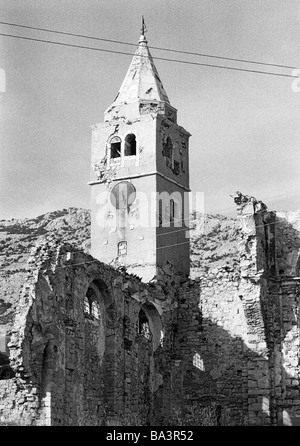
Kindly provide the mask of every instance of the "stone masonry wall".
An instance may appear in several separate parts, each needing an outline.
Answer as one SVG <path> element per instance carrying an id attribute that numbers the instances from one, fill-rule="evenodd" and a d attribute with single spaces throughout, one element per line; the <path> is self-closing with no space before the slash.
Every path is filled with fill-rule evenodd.
<path id="1" fill-rule="evenodd" d="M 189 291 L 183 288 L 179 292 L 178 325 L 178 356 L 181 360 L 183 390 L 182 399 L 184 404 L 210 404 L 216 408 L 218 425 L 270 424 L 270 382 L 265 331 L 265 322 L 261 304 L 263 297 L 266 293 L 266 285 L 264 275 L 267 270 L 275 268 L 273 252 L 274 238 L 270 222 L 273 222 L 273 215 L 257 211 L 252 203 L 248 209 L 243 208 L 240 218 L 242 237 L 240 241 L 240 269 L 227 265 L 210 270 L 200 278 L 201 290 L 199 296 L 196 289 Z M 267 230 L 264 223 L 268 223 Z"/>
<path id="2" fill-rule="evenodd" d="M 0 380 L 0 421 L 29 425 L 134 425 L 157 424 L 169 419 L 176 404 L 177 386 L 177 369 L 175 363 L 170 368 L 174 355 L 174 342 L 176 331 L 178 290 L 188 279 L 174 273 L 170 265 L 158 270 L 155 280 L 149 284 L 143 284 L 140 279 L 106 265 L 81 252 L 71 252 L 71 248 L 47 243 L 36 248 L 30 259 L 31 268 L 20 297 L 9 345 L 10 357 L 10 366 L 14 376 Z M 88 291 L 96 292 L 97 312 L 92 314 L 86 311 Z"/>
<path id="3" fill-rule="evenodd" d="M 225 264 L 209 271 L 193 281 L 182 275 L 176 274 L 170 264 L 158 269 L 155 279 L 147 284 L 123 270 L 116 270 L 73 248 L 49 242 L 36 247 L 29 261 L 28 276 L 20 295 L 9 345 L 1 344 L 0 383 L 0 422 L 30 425 L 293 425 L 300 424 L 300 349 L 299 321 L 300 283 L 297 257 L 290 255 L 297 250 L 298 225 L 293 221 L 293 230 L 285 231 L 283 221 L 252 197 L 240 196 L 237 201 L 241 232 L 239 237 L 240 265 Z M 9 364 L 6 355 L 8 349 L 10 354 Z"/>
<path id="4" fill-rule="evenodd" d="M 238 217 L 242 230 L 239 244 L 240 254 L 240 268 L 226 265 L 210 270 L 200 278 L 201 289 L 200 296 L 189 294 L 183 288 L 179 294 L 178 323 L 178 341 L 183 377 L 183 404 L 194 402 L 215 405 L 217 416 L 217 423 L 223 425 L 262 425 L 299 424 L 300 405 L 299 394 L 299 278 L 278 275 L 278 264 L 283 264 L 283 255 L 277 260 L 278 252 L 285 252 L 283 248 L 286 239 L 282 235 L 283 223 L 276 217 L 275 213 L 267 211 L 266 206 L 251 197 L 243 198 L 238 204 Z M 293 230 L 293 241 L 297 242 L 298 233 Z"/>
<path id="5" fill-rule="evenodd" d="M 271 379 L 271 408 L 272 424 L 279 425 L 300 425 L 300 402 L 299 383 L 300 375 L 299 328 L 300 324 L 299 317 L 299 308 L 300 296 L 299 292 L 300 284 L 300 278 L 283 279 L 277 278 L 270 281 L 268 285 L 268 292 L 266 297 L 267 329 L 267 342 L 269 350 L 269 364 Z"/>
<path id="6" fill-rule="evenodd" d="M 278 266 L 278 274 L 282 276 L 300 276 L 300 212 L 277 212 L 276 215 L 277 222 L 276 223 L 276 255 Z"/>
<path id="7" fill-rule="evenodd" d="M 183 354 L 187 367 L 184 378 L 184 393 L 185 399 L 192 402 L 196 401 L 201 405 L 209 404 L 215 407 L 218 413 L 217 424 L 228 425 L 244 424 L 247 417 L 247 399 L 244 395 L 247 391 L 247 357 L 245 353 L 245 342 L 246 324 L 241 301 L 238 294 L 238 285 L 235 272 L 218 269 L 201 280 L 201 289 L 200 298 L 194 291 L 194 305 L 191 305 L 191 299 L 186 304 L 185 314 L 180 308 L 178 317 L 179 321 Z M 181 299 L 188 301 L 187 294 L 183 291 Z"/>

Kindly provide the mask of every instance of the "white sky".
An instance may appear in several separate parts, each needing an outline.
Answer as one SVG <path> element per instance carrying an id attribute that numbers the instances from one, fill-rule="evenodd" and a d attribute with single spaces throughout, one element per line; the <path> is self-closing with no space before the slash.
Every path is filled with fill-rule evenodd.
<path id="1" fill-rule="evenodd" d="M 113 102 L 131 61 L 131 56 L 114 54 L 26 41 L 0 36 L 0 67 L 6 72 L 6 91 L 0 99 L 0 219 L 34 217 L 46 212 L 74 206 L 90 208 L 90 192 L 89 185 L 91 132 L 89 125 L 103 121 L 103 112 Z M 229 194 L 237 190 L 263 200 L 271 210 L 300 210 L 300 93 L 292 91 L 292 79 L 258 74 L 237 72 L 157 60 L 155 63 L 172 105 L 178 109 L 178 123 L 192 134 L 190 141 L 190 164 L 191 188 L 205 193 L 205 212 L 235 213 L 235 207 Z M 300 67 L 300 4 L 299 0 L 93 0 L 1 0 L 0 21 L 9 22 L 137 43 L 139 39 L 142 13 L 146 18 L 148 45 Z M 0 32 L 134 53 L 134 47 L 50 34 L 0 25 Z M 292 70 L 226 62 L 205 58 L 151 50 L 152 56 L 173 58 L 289 74 Z"/>

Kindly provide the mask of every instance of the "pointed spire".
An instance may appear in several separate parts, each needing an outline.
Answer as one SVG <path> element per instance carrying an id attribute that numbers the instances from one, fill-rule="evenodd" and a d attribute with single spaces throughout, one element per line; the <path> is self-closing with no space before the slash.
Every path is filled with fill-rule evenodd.
<path id="1" fill-rule="evenodd" d="M 133 58 L 114 103 L 114 104 L 129 103 L 145 100 L 156 101 L 161 101 L 169 103 L 169 99 L 161 81 L 149 50 L 145 36 L 146 27 L 143 15 L 142 17 L 142 23 L 141 34 L 136 51 Z"/>

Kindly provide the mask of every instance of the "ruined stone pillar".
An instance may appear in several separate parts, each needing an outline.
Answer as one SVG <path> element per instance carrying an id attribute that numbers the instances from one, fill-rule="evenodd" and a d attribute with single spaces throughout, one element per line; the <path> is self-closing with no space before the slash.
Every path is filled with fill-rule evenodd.
<path id="1" fill-rule="evenodd" d="M 239 294 L 242 301 L 247 323 L 247 344 L 249 348 L 248 373 L 248 414 L 250 423 L 267 425 L 271 424 L 270 407 L 272 399 L 272 386 L 270 374 L 270 353 L 267 336 L 267 279 L 275 270 L 275 253 L 274 214 L 269 212 L 264 204 L 253 197 L 245 196 L 238 191 L 233 199 L 238 206 L 238 217 L 242 230 L 242 240 L 240 246 L 240 253 L 241 281 L 239 287 Z"/>

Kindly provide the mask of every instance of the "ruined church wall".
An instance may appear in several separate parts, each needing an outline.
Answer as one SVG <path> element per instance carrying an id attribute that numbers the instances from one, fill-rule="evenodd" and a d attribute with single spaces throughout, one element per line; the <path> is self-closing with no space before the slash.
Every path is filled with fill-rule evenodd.
<path id="1" fill-rule="evenodd" d="M 266 329 L 267 341 L 269 352 L 269 364 L 271 380 L 271 413 L 273 424 L 280 425 L 300 425 L 300 403 L 299 382 L 300 376 L 299 329 L 300 325 L 299 314 L 299 304 L 300 300 L 299 291 L 300 280 L 295 278 L 285 279 L 275 278 L 269 281 L 265 307 L 266 315 Z"/>
<path id="2" fill-rule="evenodd" d="M 212 271 L 210 275 L 201 280 L 201 288 L 200 303 L 203 315 L 203 335 L 200 346 L 200 354 L 203 358 L 203 367 L 205 375 L 203 389 L 209 389 L 209 394 L 214 395 L 221 407 L 221 423 L 232 425 L 245 423 L 247 416 L 247 394 L 248 380 L 247 367 L 248 359 L 246 349 L 246 341 L 247 329 L 243 306 L 239 293 L 237 276 L 235 272 L 220 269 L 216 271 Z"/>
<path id="3" fill-rule="evenodd" d="M 16 424 L 35 425 L 141 425 L 158 422 L 170 412 L 172 404 L 171 390 L 173 372 L 168 369 L 173 348 L 173 329 L 177 314 L 175 296 L 180 280 L 161 271 L 157 281 L 151 285 L 145 285 L 137 278 L 113 269 L 82 253 L 69 254 L 68 249 L 47 247 L 34 254 L 35 263 L 21 294 L 9 347 L 11 363 L 15 376 L 9 379 L 0 380 L 0 421 L 10 421 Z M 100 316 L 96 318 L 84 313 L 84 298 L 91 283 L 98 283 L 100 296 Z M 143 308 L 149 318 L 152 335 L 146 336 L 140 330 L 139 312 Z"/>
<path id="4" fill-rule="evenodd" d="M 295 267 L 299 236 L 296 222 L 282 221 L 272 212 L 267 212 L 262 204 L 250 202 L 238 209 L 238 216 L 242 230 L 240 244 L 240 269 L 220 268 L 201 277 L 201 290 L 199 302 L 202 312 L 202 324 L 196 329 L 202 331 L 198 343 L 198 376 L 194 373 L 194 383 L 200 383 L 197 393 L 201 399 L 201 394 L 207 393 L 207 398 L 218 402 L 221 407 L 219 418 L 219 424 L 282 425 L 292 425 L 299 424 L 300 403 L 299 392 L 299 279 L 291 276 L 298 272 Z M 284 273 L 278 270 L 284 265 Z"/>
<path id="5" fill-rule="evenodd" d="M 179 333 L 178 344 L 183 357 L 184 374 L 183 379 L 183 397 L 186 405 L 197 401 L 198 405 L 214 407 L 215 411 L 215 423 L 222 425 L 240 425 L 247 424 L 248 408 L 248 378 L 247 367 L 253 353 L 246 344 L 247 329 L 243 306 L 238 290 L 239 282 L 236 272 L 220 268 L 201 278 L 201 292 L 197 289 L 190 291 L 182 289 L 179 295 L 179 308 L 178 317 Z"/>
<path id="6" fill-rule="evenodd" d="M 35 424 L 38 417 L 39 409 L 39 404 L 38 389 L 27 381 L 20 378 L 12 378 L 8 379 L 0 380 L 0 423 L 6 425 L 31 425 Z M 44 423 L 46 426 L 47 422 L 45 417 Z"/>
<path id="7" fill-rule="evenodd" d="M 36 267 L 28 272 L 27 279 L 20 294 L 15 317 L 15 322 L 13 326 L 13 332 L 5 351 L 11 353 L 9 368 L 10 372 L 8 377 L 2 376 L 0 382 L 0 422 L 5 424 L 24 425 L 30 425 L 39 424 L 39 420 L 43 418 L 43 424 L 47 425 L 50 421 L 49 416 L 49 412 L 46 408 L 42 416 L 40 410 L 40 390 L 39 385 L 35 380 L 28 379 L 27 373 L 24 373 L 24 365 L 28 359 L 25 342 L 25 339 L 28 334 L 26 329 L 29 314 L 28 310 L 34 304 L 35 294 L 35 285 L 38 280 L 38 270 L 41 266 L 44 260 L 43 252 L 41 251 L 37 259 L 31 260 L 35 262 Z M 46 406 L 49 407 L 49 401 Z"/>
<path id="8" fill-rule="evenodd" d="M 184 392 L 186 400 L 194 398 L 216 404 L 218 408 L 218 423 L 233 425 L 249 424 L 254 425 L 274 425 L 286 423 L 285 419 L 297 412 L 299 406 L 297 385 L 298 369 L 298 338 L 299 322 L 295 322 L 297 291 L 287 282 L 281 289 L 281 295 L 270 291 L 273 281 L 272 277 L 276 277 L 276 261 L 275 254 L 284 243 L 276 227 L 277 220 L 274 213 L 266 211 L 265 206 L 258 203 L 248 202 L 240 208 L 238 214 L 242 230 L 240 242 L 240 269 L 234 269 L 228 266 L 212 270 L 200 278 L 201 290 L 198 300 L 199 323 L 193 326 L 193 321 L 185 327 L 181 324 L 181 331 L 190 334 L 182 339 L 186 358 L 187 368 Z M 196 314 L 195 307 L 179 296 L 179 325 L 182 308 L 186 307 L 185 321 L 192 321 Z M 287 338 L 281 336 L 289 326 Z M 192 342 L 188 350 L 188 337 Z M 292 305 L 295 310 L 288 309 Z"/>
<path id="9" fill-rule="evenodd" d="M 216 405 L 218 415 L 218 424 L 225 425 L 267 425 L 271 424 L 270 411 L 270 374 L 265 329 L 265 322 L 262 304 L 267 295 L 267 282 L 264 277 L 264 272 L 269 268 L 274 268 L 274 259 L 272 251 L 274 245 L 273 224 L 274 216 L 263 212 L 256 213 L 252 203 L 239 215 L 242 232 L 240 242 L 240 268 L 227 265 L 211 270 L 200 278 L 200 292 L 191 306 L 191 300 L 187 302 L 184 295 L 179 297 L 179 326 L 182 308 L 186 307 L 186 326 L 181 324 L 181 332 L 186 332 L 187 336 L 182 337 L 187 366 L 184 393 L 186 399 L 194 399 Z M 198 324 L 194 319 L 198 313 Z"/>
<path id="10" fill-rule="evenodd" d="M 222 425 L 271 425 L 271 383 L 268 354 L 261 303 L 267 296 L 267 282 L 259 281 L 254 283 L 243 278 L 233 269 L 220 267 L 200 279 L 200 290 L 187 287 L 180 290 L 178 298 L 178 333 L 177 344 L 182 370 L 182 386 L 181 403 L 189 407 L 196 402 L 198 406 L 215 408 L 215 423 Z"/>
<path id="11" fill-rule="evenodd" d="M 300 212 L 276 212 L 276 254 L 278 274 L 281 276 L 300 276 L 300 270 Z"/>
<path id="12" fill-rule="evenodd" d="M 275 254 L 285 243 L 273 214 L 248 207 L 240 215 L 242 234 L 240 242 L 240 268 L 225 266 L 216 269 L 193 281 L 175 274 L 170 266 L 159 269 L 156 279 L 151 284 L 145 284 L 132 275 L 114 269 L 81 252 L 71 254 L 72 248 L 46 245 L 37 247 L 29 262 L 31 268 L 20 296 L 12 334 L 9 345 L 10 361 L 9 377 L 0 379 L 0 421 L 31 425 L 181 425 L 244 425 L 299 425 L 300 411 L 299 383 L 300 379 L 299 326 L 300 281 L 298 277 L 276 274 Z M 99 290 L 100 317 L 87 317 L 84 312 L 84 298 L 91 283 L 96 283 Z M 153 336 L 147 337 L 141 332 L 139 315 L 142 307 L 151 319 Z"/>
<path id="13" fill-rule="evenodd" d="M 244 232 L 244 252 L 251 252 L 247 259 L 252 261 L 241 265 L 241 270 L 243 289 L 256 287 L 258 297 L 253 308 L 257 309 L 255 318 L 247 316 L 249 329 L 248 338 L 252 345 L 252 350 L 260 355 L 261 372 L 263 376 L 259 377 L 259 370 L 255 371 L 254 375 L 257 379 L 254 388 L 257 400 L 255 404 L 249 406 L 249 418 L 254 421 L 261 418 L 261 414 L 254 409 L 259 407 L 259 401 L 262 397 L 263 411 L 271 425 L 292 424 L 299 423 L 297 419 L 300 407 L 299 392 L 299 298 L 299 279 L 294 278 L 295 274 L 292 270 L 292 265 L 296 258 L 292 256 L 299 240 L 299 234 L 296 219 L 292 224 L 288 220 L 283 220 L 273 213 L 265 210 L 254 212 L 252 219 L 255 223 L 255 231 L 251 236 L 254 249 L 249 249 L 249 234 Z M 248 368 L 248 374 L 256 362 L 251 362 Z M 255 300 L 255 292 L 249 293 L 250 299 Z M 242 212 L 241 219 L 249 218 L 251 221 L 251 216 L 245 217 Z M 251 327 L 253 319 L 255 327 Z M 284 272 L 280 269 L 284 266 Z"/>

